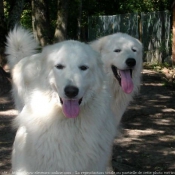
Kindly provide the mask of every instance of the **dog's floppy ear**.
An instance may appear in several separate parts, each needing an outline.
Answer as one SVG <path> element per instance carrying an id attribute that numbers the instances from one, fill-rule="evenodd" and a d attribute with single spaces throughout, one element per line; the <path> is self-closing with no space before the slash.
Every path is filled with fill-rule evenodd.
<path id="1" fill-rule="evenodd" d="M 140 47 L 140 51 L 143 51 L 143 45 L 140 40 L 139 40 L 135 38 L 135 39 Z"/>
<path id="2" fill-rule="evenodd" d="M 104 44 L 105 45 L 107 41 L 107 37 L 105 37 L 107 36 L 103 37 L 94 41 L 90 42 L 89 45 L 96 51 L 100 53 L 101 53 L 104 48 Z"/>
<path id="3" fill-rule="evenodd" d="M 143 49 L 144 51 L 143 44 L 139 41 L 141 40 L 139 40 L 135 38 L 134 38 L 137 43 L 139 50 L 139 58 L 142 59 L 143 55 Z"/>

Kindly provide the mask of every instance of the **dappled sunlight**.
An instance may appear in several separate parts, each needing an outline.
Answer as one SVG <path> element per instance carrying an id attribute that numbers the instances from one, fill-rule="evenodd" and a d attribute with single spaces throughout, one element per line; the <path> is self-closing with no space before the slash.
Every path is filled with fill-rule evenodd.
<path id="1" fill-rule="evenodd" d="M 9 110 L 3 111 L 0 111 L 0 116 L 16 116 L 18 114 L 17 110 L 13 109 Z"/>
<path id="2" fill-rule="evenodd" d="M 167 113 L 171 112 L 175 112 L 175 109 L 169 108 L 165 109 L 162 109 L 162 112 L 167 112 L 165 113 L 169 112 Z"/>
<path id="3" fill-rule="evenodd" d="M 161 83 L 144 83 L 144 86 L 163 86 L 163 84 Z"/>
<path id="4" fill-rule="evenodd" d="M 152 129 L 141 130 L 137 129 L 132 130 L 130 129 L 124 129 L 124 134 L 128 136 L 126 137 L 120 138 L 115 140 L 114 143 L 116 144 L 120 143 L 123 146 L 128 146 L 129 144 L 133 144 L 134 141 L 136 143 L 134 144 L 139 144 L 143 141 L 145 141 L 140 137 L 144 136 L 155 135 L 159 134 L 163 134 L 166 132 L 159 130 L 159 131 Z"/>
<path id="5" fill-rule="evenodd" d="M 170 119 L 160 119 L 158 120 L 154 120 L 153 123 L 157 125 L 171 126 L 173 121 Z"/>
<path id="6" fill-rule="evenodd" d="M 174 136 L 170 135 L 163 135 L 159 137 L 159 139 L 161 142 L 165 142 L 170 141 L 175 142 L 175 136 L 173 135 Z M 174 149 L 174 148 L 173 147 L 173 149 Z"/>
<path id="7" fill-rule="evenodd" d="M 0 112 L 5 111 L 12 109 L 14 109 L 14 104 L 12 98 L 11 93 L 8 94 L 3 96 L 0 96 Z"/>
<path id="8" fill-rule="evenodd" d="M 139 94 L 131 104 L 128 108 L 122 119 L 122 136 L 117 138 L 114 142 L 113 161 L 117 170 L 119 164 L 125 167 L 125 170 L 146 170 L 153 171 L 157 170 L 162 171 L 171 170 L 175 170 L 175 164 L 172 160 L 174 159 L 175 155 L 175 91 L 165 86 L 162 80 L 160 75 L 154 71 L 148 70 L 143 70 L 143 82 L 141 86 L 141 90 Z"/>
<path id="9" fill-rule="evenodd" d="M 0 156 L 1 154 L 0 159 L 1 160 L 2 158 L 3 161 L 0 161 L 0 168 L 4 168 L 10 166 L 11 166 L 9 162 L 9 161 L 11 158 L 11 153 L 10 155 L 11 151 L 11 147 L 9 147 L 9 143 L 4 144 L 3 142 L 0 142 L 0 147 L 1 145 L 0 152 Z M 3 156 L 4 155 L 6 156 Z"/>
<path id="10" fill-rule="evenodd" d="M 15 135 L 15 130 L 12 129 L 12 122 L 15 117 L 18 113 L 17 110 L 14 109 L 14 104 L 10 92 L 9 94 L 2 96 L 0 96 L 0 171 L 5 170 L 10 170 L 11 164 L 11 156 L 12 146 Z"/>
<path id="11" fill-rule="evenodd" d="M 161 99 L 171 99 L 173 97 L 164 95 L 159 94 L 155 94 L 155 97 L 157 97 Z"/>
<path id="12" fill-rule="evenodd" d="M 161 134 L 165 132 L 160 130 L 161 131 L 159 131 L 152 129 L 148 129 L 144 130 L 134 129 L 136 130 L 131 131 L 133 130 L 125 130 L 128 135 L 131 136 L 139 136 L 137 137 L 142 136 L 146 136 L 154 134 L 160 134 L 161 132 Z"/>

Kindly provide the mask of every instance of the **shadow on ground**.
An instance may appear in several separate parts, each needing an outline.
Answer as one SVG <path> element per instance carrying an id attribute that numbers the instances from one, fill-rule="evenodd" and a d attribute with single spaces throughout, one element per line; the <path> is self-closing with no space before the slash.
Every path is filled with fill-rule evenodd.
<path id="1" fill-rule="evenodd" d="M 143 81 L 140 94 L 134 100 L 123 117 L 122 122 L 121 137 L 120 137 L 114 141 L 113 154 L 113 161 L 112 161 L 115 172 L 139 171 L 143 172 L 150 171 L 150 172 L 157 171 L 164 172 L 170 171 L 175 172 L 175 91 L 171 88 L 164 86 L 161 79 L 161 75 L 153 71 L 147 70 L 143 70 Z M 17 113 L 14 109 L 13 103 L 9 94 L 8 95 L 0 97 L 0 174 L 6 174 L 10 173 L 11 165 L 10 161 L 11 155 L 11 150 L 13 142 L 15 135 L 15 131 L 12 130 L 11 124 L 12 120 Z"/>
<path id="2" fill-rule="evenodd" d="M 8 94 L 0 97 L 0 174 L 7 174 L 10 172 L 11 166 L 11 160 L 10 162 L 11 156 L 11 150 L 15 134 L 15 132 L 16 131 L 12 130 L 12 121 L 14 117 L 15 117 L 17 113 L 14 109 L 14 105 L 10 94 L 9 92 Z"/>
<path id="3" fill-rule="evenodd" d="M 135 99 L 129 107 L 127 111 L 124 115 L 121 123 L 122 123 L 121 137 L 117 138 L 114 143 L 113 154 L 113 166 L 116 171 L 139 171 L 144 172 L 149 171 L 151 172 L 158 171 L 162 172 L 173 171 L 175 172 L 175 90 L 169 87 L 164 86 L 164 83 L 162 83 L 162 75 L 150 70 L 143 70 L 143 81 L 140 93 Z"/>

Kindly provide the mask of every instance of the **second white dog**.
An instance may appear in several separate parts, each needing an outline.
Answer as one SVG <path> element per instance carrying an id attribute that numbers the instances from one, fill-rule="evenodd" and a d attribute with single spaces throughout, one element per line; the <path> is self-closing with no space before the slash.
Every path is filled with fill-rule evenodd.
<path id="1" fill-rule="evenodd" d="M 141 42 L 127 34 L 121 33 L 115 33 L 117 34 L 108 35 L 90 43 L 93 49 L 101 53 L 105 69 L 107 75 L 107 79 L 108 79 L 106 83 L 110 89 L 112 97 L 112 108 L 116 115 L 118 122 L 119 122 L 129 103 L 132 99 L 135 93 L 137 93 L 140 86 L 140 82 L 142 67 L 142 46 Z"/>

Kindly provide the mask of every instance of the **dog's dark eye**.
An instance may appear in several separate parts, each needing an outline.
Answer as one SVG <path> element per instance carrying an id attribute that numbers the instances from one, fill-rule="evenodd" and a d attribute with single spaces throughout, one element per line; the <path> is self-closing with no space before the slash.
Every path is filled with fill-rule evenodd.
<path id="1" fill-rule="evenodd" d="M 59 64 L 55 66 L 57 67 L 55 68 L 60 69 L 64 69 L 66 67 L 63 65 Z"/>
<path id="2" fill-rule="evenodd" d="M 117 53 L 121 52 L 121 49 L 115 49 L 114 52 L 118 52 Z"/>
<path id="3" fill-rule="evenodd" d="M 132 51 L 134 52 L 138 51 L 136 49 L 132 48 Z"/>
<path id="4" fill-rule="evenodd" d="M 79 66 L 80 70 L 83 70 L 84 71 L 88 69 L 89 67 L 85 65 L 81 65 L 83 66 Z"/>

